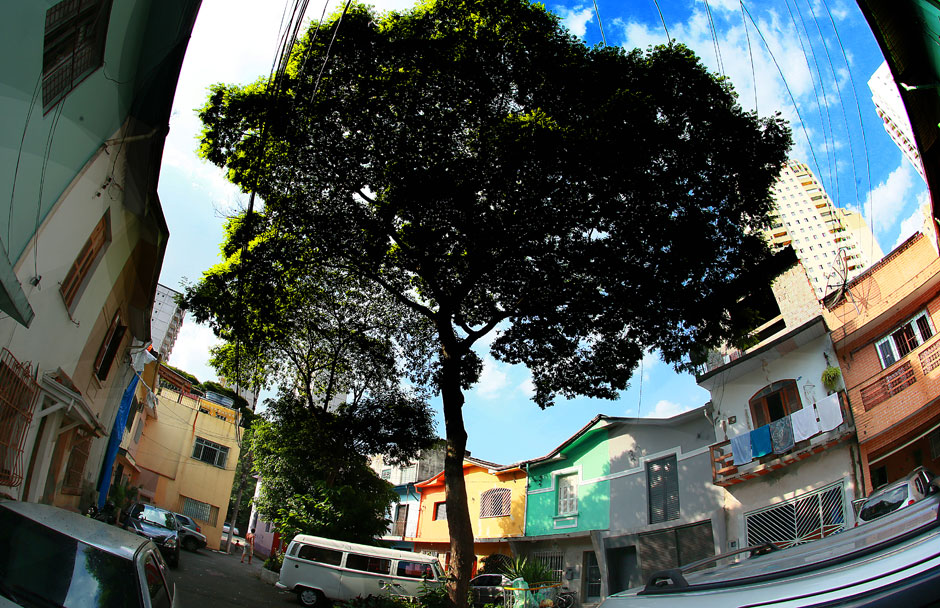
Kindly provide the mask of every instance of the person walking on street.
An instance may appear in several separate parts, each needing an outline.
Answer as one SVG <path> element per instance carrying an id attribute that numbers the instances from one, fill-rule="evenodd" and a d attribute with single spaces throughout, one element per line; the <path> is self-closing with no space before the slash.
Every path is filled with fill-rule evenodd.
<path id="1" fill-rule="evenodd" d="M 245 536 L 241 560 L 243 564 L 247 554 L 248 562 L 250 565 L 252 560 L 253 555 L 254 543 L 255 538 L 254 529 L 250 529 L 249 533 Z"/>

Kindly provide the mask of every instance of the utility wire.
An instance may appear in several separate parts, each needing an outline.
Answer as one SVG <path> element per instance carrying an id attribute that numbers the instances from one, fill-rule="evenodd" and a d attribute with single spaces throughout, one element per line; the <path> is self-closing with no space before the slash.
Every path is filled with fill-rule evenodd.
<path id="1" fill-rule="evenodd" d="M 601 18 L 599 14 L 598 6 L 596 0 L 593 1 L 596 17 L 597 17 L 602 39 L 604 45 L 606 48 L 607 43 L 605 34 Z"/>
<path id="2" fill-rule="evenodd" d="M 747 22 L 744 11 L 743 1 L 738 0 L 742 10 L 742 23 L 745 32 L 752 76 L 752 80 L 754 95 L 754 111 L 756 116 L 758 113 L 758 90 L 752 49 Z"/>
<path id="3" fill-rule="evenodd" d="M 672 40 L 665 22 L 663 14 L 660 6 L 658 0 L 653 0 L 659 14 L 663 28 L 666 34 L 668 43 L 671 47 L 672 43 Z"/>
<path id="4" fill-rule="evenodd" d="M 725 75 L 722 58 L 721 56 L 717 29 L 707 0 L 704 0 L 705 9 L 711 35 L 713 40 L 713 44 L 715 51 L 718 70 L 720 74 Z"/>

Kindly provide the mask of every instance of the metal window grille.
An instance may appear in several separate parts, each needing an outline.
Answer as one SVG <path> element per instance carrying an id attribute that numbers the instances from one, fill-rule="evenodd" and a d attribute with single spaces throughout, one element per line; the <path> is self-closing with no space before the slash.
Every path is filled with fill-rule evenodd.
<path id="1" fill-rule="evenodd" d="M 29 363 L 21 364 L 5 347 L 0 353 L 0 485 L 12 487 L 19 486 L 23 482 L 22 459 L 26 433 L 32 418 L 33 405 L 38 391 L 38 385 L 33 381 Z"/>
<path id="2" fill-rule="evenodd" d="M 70 452 L 62 489 L 67 492 L 79 492 L 81 489 L 81 484 L 90 450 L 92 438 L 93 437 L 78 429 L 72 439 Z"/>
<path id="3" fill-rule="evenodd" d="M 181 500 L 182 504 L 181 509 L 182 513 L 194 519 L 206 522 L 210 521 L 212 509 L 212 505 L 183 496 L 181 496 Z"/>
<path id="4" fill-rule="evenodd" d="M 194 445 L 193 458 L 221 468 L 225 468 L 229 448 L 205 439 L 201 437 L 197 437 Z"/>
<path id="5" fill-rule="evenodd" d="M 564 568 L 563 567 L 563 553 L 558 551 L 544 551 L 542 552 L 536 552 L 532 554 L 532 558 L 542 564 L 552 572 L 552 580 L 557 582 L 562 580 Z"/>
<path id="6" fill-rule="evenodd" d="M 103 64 L 104 53 L 112 0 L 63 0 L 49 9 L 46 14 L 43 55 L 43 108 L 47 112 L 83 79 Z"/>
<path id="7" fill-rule="evenodd" d="M 577 485 L 575 475 L 568 475 L 558 478 L 558 492 L 557 515 L 563 515 L 577 513 Z"/>
<path id="8" fill-rule="evenodd" d="M 830 486 L 769 507 L 745 514 L 747 542 L 751 546 L 773 543 L 782 548 L 802 544 L 825 537 L 840 531 L 845 527 L 844 491 L 842 481 Z"/>
<path id="9" fill-rule="evenodd" d="M 481 494 L 480 505 L 480 518 L 508 516 L 510 514 L 511 496 L 511 490 L 507 488 L 493 488 Z"/>

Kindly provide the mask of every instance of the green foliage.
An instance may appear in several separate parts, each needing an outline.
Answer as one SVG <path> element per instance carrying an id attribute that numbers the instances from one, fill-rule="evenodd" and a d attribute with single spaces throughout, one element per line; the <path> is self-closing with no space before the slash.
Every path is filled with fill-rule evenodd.
<path id="1" fill-rule="evenodd" d="M 453 608 L 445 586 L 440 584 L 431 584 L 425 579 L 421 584 L 418 604 L 424 608 Z"/>
<path id="2" fill-rule="evenodd" d="M 226 170 L 231 181 L 265 200 L 264 212 L 231 222 L 223 251 L 227 262 L 211 270 L 187 299 L 198 320 L 207 320 L 226 339 L 237 337 L 284 376 L 285 361 L 308 410 L 341 392 L 349 378 L 372 378 L 363 370 L 383 369 L 381 389 L 349 387 L 350 394 L 383 396 L 406 375 L 416 387 L 431 383 L 441 393 L 448 436 L 448 484 L 463 484 L 459 469 L 465 448 L 462 391 L 476 383 L 481 367 L 472 346 L 499 326 L 489 353 L 498 360 L 530 368 L 538 406 L 549 407 L 559 397 L 617 398 L 647 350 L 653 349 L 679 368 L 690 366 L 689 354 L 745 337 L 753 317 L 740 302 L 755 282 L 770 283 L 770 250 L 760 234 L 770 225 L 771 188 L 791 144 L 790 132 L 780 117 L 761 118 L 739 107 L 729 81 L 712 75 L 689 49 L 679 44 L 632 51 L 610 47 L 588 47 L 571 36 L 544 6 L 523 0 L 429 0 L 410 11 L 381 13 L 357 3 L 322 27 L 336 38 L 309 31 L 294 51 L 283 82 L 274 91 L 261 81 L 245 86 L 216 85 L 200 115 L 204 126 L 199 153 Z M 447 518 L 460 570 L 452 596 L 461 606 L 472 561 L 472 533 L 466 508 L 459 504 Z M 284 492 L 283 511 L 305 513 L 297 525 L 321 520 L 318 493 L 301 505 Z"/>
<path id="3" fill-rule="evenodd" d="M 530 559 L 524 556 L 520 556 L 504 564 L 501 572 L 511 579 L 521 578 L 527 582 L 531 586 L 537 583 L 549 581 L 553 580 L 553 572 L 538 559 Z"/>
<path id="4" fill-rule="evenodd" d="M 279 551 L 274 551 L 276 552 L 272 555 L 264 562 L 263 567 L 271 571 L 279 573 L 281 569 L 283 562 L 283 553 Z"/>
<path id="5" fill-rule="evenodd" d="M 839 368 L 833 366 L 829 366 L 821 373 L 821 381 L 825 388 L 826 388 L 830 391 L 835 391 L 841 377 L 841 372 Z"/>
<path id="6" fill-rule="evenodd" d="M 503 574 L 508 566 L 512 564 L 512 557 L 503 554 L 495 553 L 483 558 L 480 573 L 483 574 Z"/>
<path id="7" fill-rule="evenodd" d="M 190 382 L 195 386 L 199 385 L 199 380 L 193 375 L 183 370 L 170 365 L 164 362 L 162 365 L 178 374 Z"/>
<path id="8" fill-rule="evenodd" d="M 265 419 L 258 420 L 252 428 L 249 444 L 254 456 L 254 468 L 261 476 L 261 491 L 256 505 L 263 519 L 273 522 L 286 538 L 298 532 L 369 544 L 384 533 L 389 522 L 385 513 L 398 496 L 389 484 L 378 477 L 361 454 L 382 453 L 407 460 L 428 444 L 433 435 L 430 411 L 422 404 L 415 410 L 410 402 L 384 403 L 363 402 L 357 406 L 348 405 L 333 412 L 318 408 L 311 410 L 293 395 L 282 391 L 277 399 L 269 401 Z"/>
<path id="9" fill-rule="evenodd" d="M 112 484 L 108 496 L 109 500 L 114 504 L 116 508 L 123 511 L 136 501 L 139 491 L 139 487 L 131 485 L 129 482 L 123 481 Z"/>
<path id="10" fill-rule="evenodd" d="M 414 604 L 403 597 L 391 595 L 369 595 L 365 597 L 360 596 L 343 602 L 336 603 L 337 608 L 414 608 Z"/>

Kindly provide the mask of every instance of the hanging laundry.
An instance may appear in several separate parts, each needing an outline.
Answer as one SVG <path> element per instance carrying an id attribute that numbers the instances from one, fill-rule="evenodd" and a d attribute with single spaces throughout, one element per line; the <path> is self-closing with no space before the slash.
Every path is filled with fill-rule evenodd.
<path id="1" fill-rule="evenodd" d="M 791 450 L 794 446 L 794 434 L 790 416 L 786 416 L 770 423 L 770 429 L 772 449 L 775 454 L 782 454 Z"/>
<path id="2" fill-rule="evenodd" d="M 816 407 L 818 413 L 820 430 L 824 432 L 832 430 L 839 426 L 843 422 L 843 418 L 838 393 L 835 393 L 817 402 Z"/>
<path id="3" fill-rule="evenodd" d="M 802 441 L 820 433 L 819 424 L 817 420 L 814 405 L 808 404 L 801 409 L 790 415 L 794 442 Z"/>
<path id="4" fill-rule="evenodd" d="M 750 432 L 752 458 L 758 458 L 772 452 L 772 446 L 769 425 L 765 425 Z"/>
<path id="5" fill-rule="evenodd" d="M 753 460 L 751 448 L 750 433 L 743 433 L 730 439 L 733 458 L 734 466 L 740 466 L 748 463 Z"/>

